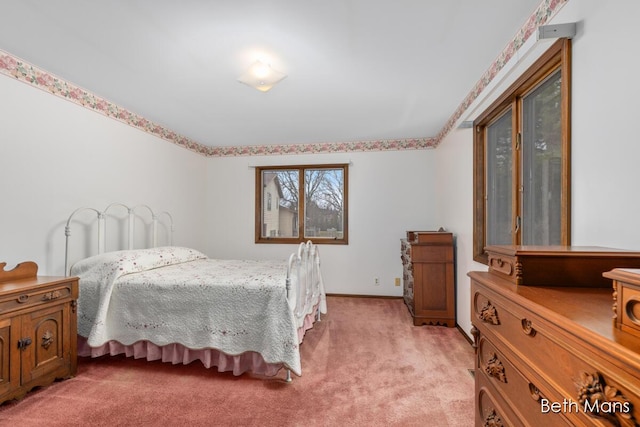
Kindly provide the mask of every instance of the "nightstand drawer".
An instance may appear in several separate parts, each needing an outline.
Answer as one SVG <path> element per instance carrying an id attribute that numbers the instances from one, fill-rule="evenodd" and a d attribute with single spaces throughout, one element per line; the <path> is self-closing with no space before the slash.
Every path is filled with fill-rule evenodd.
<path id="1" fill-rule="evenodd" d="M 63 301 L 68 299 L 77 297 L 73 292 L 73 281 L 53 285 L 49 285 L 30 287 L 21 292 L 14 293 L 10 295 L 4 295 L 0 296 L 0 314 L 31 307 L 56 301 Z"/>

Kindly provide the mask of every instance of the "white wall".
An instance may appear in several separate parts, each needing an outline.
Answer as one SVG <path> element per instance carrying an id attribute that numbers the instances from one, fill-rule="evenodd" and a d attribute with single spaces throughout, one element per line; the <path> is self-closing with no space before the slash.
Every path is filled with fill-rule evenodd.
<path id="1" fill-rule="evenodd" d="M 0 260 L 8 263 L 6 269 L 29 259 L 38 263 L 40 274 L 60 275 L 64 273 L 64 224 L 72 211 L 82 205 L 103 209 L 111 202 L 120 202 L 132 206 L 144 203 L 159 211 L 168 210 L 173 214 L 175 222 L 175 243 L 204 249 L 205 236 L 201 233 L 205 223 L 204 202 L 206 179 L 206 158 L 165 141 L 8 77 L 0 75 Z"/>
<path id="2" fill-rule="evenodd" d="M 578 22 L 578 31 L 573 41 L 572 102 L 572 244 L 604 246 L 640 250 L 640 227 L 637 222 L 640 205 L 638 195 L 640 147 L 636 130 L 638 108 L 634 105 L 640 95 L 636 79 L 640 63 L 636 54 L 640 40 L 640 28 L 636 25 L 640 10 L 640 2 L 630 0 L 606 4 L 598 0 L 571 0 L 550 23 Z M 471 129 L 462 129 L 451 132 L 436 150 L 438 182 L 444 183 L 439 192 L 440 218 L 446 218 L 450 227 L 457 235 L 457 267 L 458 287 L 457 292 L 458 322 L 468 334 L 471 328 L 469 279 L 465 274 L 471 270 L 486 270 L 486 266 L 472 261 L 473 187 L 472 165 L 473 142 Z M 519 74 L 517 64 L 511 76 Z"/>
<path id="3" fill-rule="evenodd" d="M 578 22 L 579 33 L 573 43 L 573 122 L 572 151 L 573 169 L 572 173 L 573 191 L 572 217 L 573 243 L 580 245 L 599 245 L 640 250 L 640 226 L 638 222 L 640 207 L 638 185 L 640 181 L 640 147 L 637 128 L 639 111 L 637 102 L 640 97 L 640 88 L 637 83 L 640 60 L 637 53 L 640 42 L 640 28 L 637 24 L 637 18 L 640 14 L 640 2 L 630 0 L 614 2 L 610 5 L 595 0 L 570 2 L 562 11 L 561 18 Z"/>
<path id="4" fill-rule="evenodd" d="M 473 160 L 472 129 L 456 129 L 449 134 L 436 150 L 438 159 L 437 166 L 438 182 L 442 183 L 438 188 L 438 196 L 439 216 L 448 229 L 454 233 L 456 241 L 456 313 L 457 323 L 470 335 L 470 284 L 466 273 L 471 270 L 486 270 L 486 266 L 473 262 Z"/>
<path id="5" fill-rule="evenodd" d="M 349 171 L 349 245 L 321 245 L 320 252 L 326 289 L 328 293 L 397 296 L 402 295 L 402 288 L 394 286 L 394 278 L 403 276 L 400 258 L 400 239 L 405 236 L 407 230 L 428 230 L 441 226 L 434 220 L 438 207 L 435 199 L 437 184 L 435 180 L 435 150 L 420 150 L 338 154 L 221 158 L 209 159 L 207 180 L 208 244 L 207 251 L 210 256 L 228 258 L 286 258 L 296 247 L 291 245 L 254 244 L 254 215 L 255 169 L 250 165 L 308 164 L 352 162 Z M 380 286 L 374 286 L 374 277 L 380 278 Z"/>

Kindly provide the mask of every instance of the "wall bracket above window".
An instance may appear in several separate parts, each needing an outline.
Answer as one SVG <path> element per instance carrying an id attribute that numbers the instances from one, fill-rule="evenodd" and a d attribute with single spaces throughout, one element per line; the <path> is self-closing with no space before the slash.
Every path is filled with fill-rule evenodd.
<path id="1" fill-rule="evenodd" d="M 538 27 L 537 36 L 537 40 L 545 39 L 566 38 L 573 38 L 576 33 L 576 23 L 563 23 L 565 24 L 544 25 Z"/>

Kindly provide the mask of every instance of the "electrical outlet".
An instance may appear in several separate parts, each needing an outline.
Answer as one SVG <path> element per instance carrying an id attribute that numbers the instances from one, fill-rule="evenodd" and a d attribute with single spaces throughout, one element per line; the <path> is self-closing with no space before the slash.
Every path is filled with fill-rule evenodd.
<path id="1" fill-rule="evenodd" d="M 375 277 L 374 280 L 374 284 L 375 286 L 379 286 L 380 284 L 379 278 L 377 277 Z"/>
<path id="2" fill-rule="evenodd" d="M 395 286 L 399 286 L 401 285 L 401 281 L 399 277 L 396 277 L 395 280 Z"/>

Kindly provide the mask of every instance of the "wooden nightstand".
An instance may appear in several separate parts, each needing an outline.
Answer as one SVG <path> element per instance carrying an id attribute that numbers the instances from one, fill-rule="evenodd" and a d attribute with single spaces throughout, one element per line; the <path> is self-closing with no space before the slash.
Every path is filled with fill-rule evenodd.
<path id="1" fill-rule="evenodd" d="M 16 398 L 22 398 L 28 391 L 37 386 L 45 386 L 57 379 L 73 377 L 77 371 L 77 318 L 78 278 L 72 277 L 37 276 L 37 264 L 30 262 L 23 262 L 10 271 L 4 271 L 5 263 L 0 263 L 0 402 Z"/>

